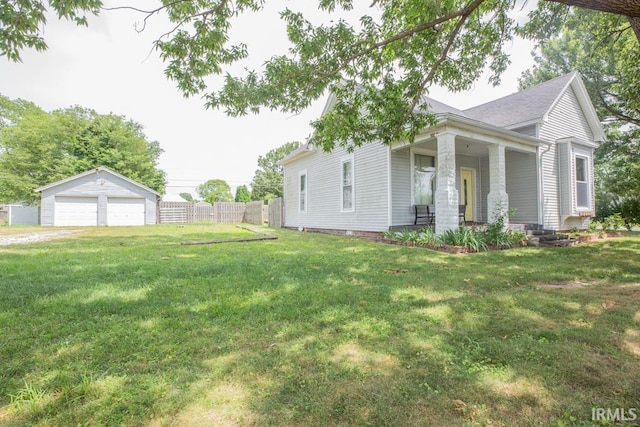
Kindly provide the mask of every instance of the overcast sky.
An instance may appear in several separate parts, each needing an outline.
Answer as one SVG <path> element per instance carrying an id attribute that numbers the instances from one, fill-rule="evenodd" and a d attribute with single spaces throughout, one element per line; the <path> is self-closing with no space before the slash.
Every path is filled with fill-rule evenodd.
<path id="1" fill-rule="evenodd" d="M 153 40 L 168 28 L 161 17 L 152 18 L 144 32 L 138 33 L 133 26 L 143 18 L 138 14 L 121 10 L 103 12 L 99 17 L 90 19 L 88 29 L 52 19 L 45 28 L 44 37 L 50 48 L 44 52 L 26 51 L 22 53 L 22 63 L 12 63 L 0 57 L 0 93 L 11 98 L 20 98 L 32 101 L 47 111 L 77 105 L 93 109 L 102 114 L 112 113 L 124 116 L 142 124 L 149 139 L 158 141 L 164 151 L 158 166 L 168 174 L 167 194 L 175 195 L 184 191 L 195 193 L 194 187 L 208 179 L 217 178 L 226 180 L 232 187 L 250 183 L 257 166 L 257 157 L 289 141 L 305 141 L 311 130 L 308 124 L 321 113 L 325 100 L 319 100 L 298 116 L 266 111 L 257 116 L 230 118 L 220 111 L 206 110 L 200 98 L 185 99 L 163 73 L 164 67 L 156 52 L 151 50 Z M 270 2 L 267 12 L 244 17 L 231 35 L 248 43 L 251 57 L 247 65 L 256 67 L 273 54 L 284 52 L 287 46 L 284 30 L 276 12 L 287 6 L 303 4 L 311 14 L 314 1 L 299 2 L 276 0 Z M 530 53 L 533 44 L 519 40 L 509 46 L 512 64 L 503 76 L 500 87 L 489 86 L 485 77 L 468 93 L 450 94 L 440 88 L 431 88 L 430 96 L 458 108 L 467 108 L 517 91 L 517 77 L 533 64 Z M 136 6 L 154 5 L 158 2 L 136 0 Z M 107 5 L 115 6 L 116 2 L 106 1 Z"/>

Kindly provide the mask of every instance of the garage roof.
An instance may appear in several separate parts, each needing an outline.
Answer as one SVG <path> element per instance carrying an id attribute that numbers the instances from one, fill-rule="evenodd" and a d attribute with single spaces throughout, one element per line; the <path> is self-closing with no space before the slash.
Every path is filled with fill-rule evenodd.
<path id="1" fill-rule="evenodd" d="M 138 187 L 154 194 L 158 196 L 162 195 L 156 191 L 137 182 L 108 168 L 101 166 L 79 174 L 75 175 L 35 189 L 34 192 L 40 192 L 77 179 L 96 173 L 103 172 L 113 175 L 130 183 Z"/>

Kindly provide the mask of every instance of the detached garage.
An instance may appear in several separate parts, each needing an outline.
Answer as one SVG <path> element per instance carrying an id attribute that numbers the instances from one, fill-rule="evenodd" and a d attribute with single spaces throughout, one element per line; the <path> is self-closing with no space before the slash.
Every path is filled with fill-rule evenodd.
<path id="1" fill-rule="evenodd" d="M 156 224 L 157 201 L 161 194 L 124 176 L 104 167 L 100 167 L 42 187 L 34 190 L 41 193 L 41 225 L 48 226 L 125 226 Z"/>

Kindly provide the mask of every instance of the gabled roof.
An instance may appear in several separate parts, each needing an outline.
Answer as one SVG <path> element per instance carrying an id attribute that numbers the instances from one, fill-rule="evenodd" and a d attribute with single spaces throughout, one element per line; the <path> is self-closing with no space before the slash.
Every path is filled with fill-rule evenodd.
<path id="1" fill-rule="evenodd" d="M 100 172 L 104 172 L 110 174 L 126 181 L 138 187 L 159 196 L 162 195 L 156 191 L 120 174 L 105 167 L 101 166 L 96 168 L 67 178 L 35 189 L 34 192 L 40 192 L 60 185 L 69 182 L 85 177 L 92 174 L 96 174 Z"/>
<path id="2" fill-rule="evenodd" d="M 550 113 L 569 88 L 573 90 L 596 142 L 604 141 L 604 130 L 578 71 L 569 73 L 501 98 L 464 110 L 460 110 L 427 96 L 423 96 L 421 102 L 428 105 L 428 112 L 437 115 L 457 116 L 463 119 L 469 119 L 489 125 L 498 130 L 509 131 L 530 125 L 541 123 L 547 120 Z M 309 154 L 314 147 L 301 146 L 299 150 L 293 152 L 279 163 L 284 164 Z M 330 93 L 322 113 L 324 115 L 333 108 L 336 102 L 336 94 Z"/>
<path id="3" fill-rule="evenodd" d="M 577 73 L 573 72 L 542 83 L 507 96 L 464 110 L 467 117 L 482 121 L 500 127 L 510 127 L 542 120 L 564 91 Z"/>
<path id="4" fill-rule="evenodd" d="M 423 102 L 428 103 L 428 109 L 429 113 L 436 114 L 448 113 L 455 114 L 459 116 L 466 117 L 465 113 L 461 110 L 443 103 L 439 101 L 429 97 L 423 97 Z"/>
<path id="5" fill-rule="evenodd" d="M 596 141 L 604 141 L 604 133 L 598 117 L 580 76 L 576 70 L 570 73 L 547 81 L 515 93 L 462 111 L 466 117 L 478 120 L 496 126 L 509 129 L 514 129 L 519 127 L 542 122 L 546 119 L 567 89 L 572 87 Z"/>

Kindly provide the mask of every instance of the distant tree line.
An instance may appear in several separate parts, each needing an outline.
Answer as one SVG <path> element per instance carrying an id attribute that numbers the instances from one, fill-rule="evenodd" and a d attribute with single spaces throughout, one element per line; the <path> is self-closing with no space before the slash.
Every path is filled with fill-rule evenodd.
<path id="1" fill-rule="evenodd" d="M 35 188 L 102 166 L 107 167 L 161 193 L 165 192 L 166 180 L 165 173 L 158 168 L 159 155 L 163 152 L 158 142 L 149 140 L 144 134 L 142 125 L 125 117 L 112 114 L 99 114 L 93 110 L 79 106 L 47 112 L 31 102 L 20 99 L 13 99 L 0 95 L 0 202 L 8 203 L 17 202 L 36 203 L 40 196 L 33 192 Z"/>
<path id="2" fill-rule="evenodd" d="M 288 142 L 258 157 L 258 168 L 251 183 L 251 192 L 246 185 L 241 185 L 236 188 L 235 197 L 231 194 L 230 185 L 225 181 L 221 179 L 211 179 L 200 185 L 195 190 L 203 200 L 209 203 L 233 201 L 237 202 L 262 201 L 267 201 L 274 198 L 283 197 L 283 167 L 277 163 L 300 146 L 300 142 Z M 181 193 L 180 196 L 187 201 L 194 202 L 196 201 L 190 193 Z"/>

